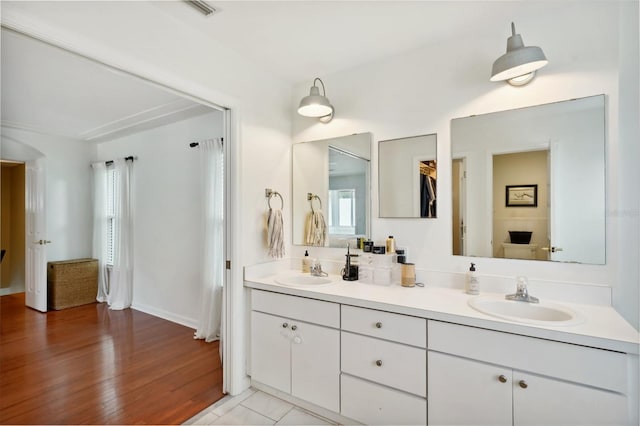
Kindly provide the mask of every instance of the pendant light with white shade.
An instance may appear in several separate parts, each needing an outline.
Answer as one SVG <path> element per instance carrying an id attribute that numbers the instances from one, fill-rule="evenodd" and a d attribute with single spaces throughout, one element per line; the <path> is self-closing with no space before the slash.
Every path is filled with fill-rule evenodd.
<path id="1" fill-rule="evenodd" d="M 298 111 L 301 116 L 317 118 L 322 122 L 327 123 L 332 120 L 334 112 L 334 108 L 326 96 L 324 84 L 320 78 L 315 78 L 313 85 L 310 89 L 310 94 L 301 99 Z M 322 95 L 320 95 L 319 88 L 315 85 L 318 81 L 321 85 L 323 90 Z"/>
<path id="2" fill-rule="evenodd" d="M 530 82 L 533 78 L 537 70 L 545 66 L 548 62 L 541 48 L 536 46 L 524 46 L 522 38 L 520 34 L 516 34 L 514 22 L 511 22 L 512 34 L 507 41 L 507 50 L 505 54 L 501 56 L 493 63 L 492 72 L 490 80 L 494 82 L 506 80 L 510 84 L 516 86 L 521 86 Z"/>

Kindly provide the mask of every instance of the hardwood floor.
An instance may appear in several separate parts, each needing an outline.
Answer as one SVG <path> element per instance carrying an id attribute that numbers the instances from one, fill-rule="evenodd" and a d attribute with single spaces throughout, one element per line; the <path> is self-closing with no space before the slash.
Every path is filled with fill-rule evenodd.
<path id="1" fill-rule="evenodd" d="M 0 424 L 180 424 L 209 406 L 222 397 L 222 371 L 217 342 L 208 344 L 193 338 L 193 330 L 134 310 L 110 311 L 105 304 L 91 304 L 64 310 L 41 313 L 24 307 L 24 293 L 0 296 Z"/>

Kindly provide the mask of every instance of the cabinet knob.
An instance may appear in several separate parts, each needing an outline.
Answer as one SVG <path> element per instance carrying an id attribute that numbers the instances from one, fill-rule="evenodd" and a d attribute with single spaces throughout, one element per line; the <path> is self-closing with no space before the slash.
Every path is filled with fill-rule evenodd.
<path id="1" fill-rule="evenodd" d="M 500 375 L 498 378 L 499 382 L 504 383 L 508 382 L 507 381 L 507 379 L 504 375 Z"/>
<path id="2" fill-rule="evenodd" d="M 287 328 L 288 326 L 288 322 L 287 324 L 286 322 L 282 324 L 283 329 L 284 328 Z"/>
<path id="3" fill-rule="evenodd" d="M 295 331 L 296 329 L 297 331 L 297 325 L 293 325 L 291 328 L 291 330 Z"/>
<path id="4" fill-rule="evenodd" d="M 528 385 L 525 380 L 521 380 L 519 381 L 519 385 L 522 389 L 526 389 L 528 386 Z"/>
<path id="5" fill-rule="evenodd" d="M 383 363 L 382 360 L 376 360 L 375 364 L 380 367 L 381 367 Z"/>
<path id="6" fill-rule="evenodd" d="M 379 329 L 382 328 L 382 324 L 381 322 L 377 322 L 375 325 L 375 327 Z"/>

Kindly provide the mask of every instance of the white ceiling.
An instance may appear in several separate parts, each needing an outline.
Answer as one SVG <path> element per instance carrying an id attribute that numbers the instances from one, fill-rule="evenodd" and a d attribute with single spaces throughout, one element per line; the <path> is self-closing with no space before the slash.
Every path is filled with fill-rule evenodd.
<path id="1" fill-rule="evenodd" d="M 479 0 L 347 1 L 327 0 L 305 1 L 298 0 L 278 1 L 206 1 L 219 11 L 206 17 L 182 1 L 156 1 L 154 5 L 213 39 L 253 60 L 276 75 L 294 84 L 343 70 L 456 37 L 469 36 L 469 40 L 484 34 L 495 34 L 505 41 L 495 48 L 498 57 L 505 48 L 511 21 L 521 22 L 542 14 L 548 14 L 551 7 L 561 14 L 577 2 L 565 0 L 544 0 L 495 1 Z"/>
<path id="2" fill-rule="evenodd" d="M 81 57 L 2 28 L 1 110 L 3 126 L 45 133 L 69 138 L 98 142 L 201 114 L 212 110 L 128 75 L 114 71 Z"/>
<path id="3" fill-rule="evenodd" d="M 219 10 L 216 14 L 206 17 L 182 1 L 156 1 L 148 4 L 159 13 L 165 13 L 199 31 L 202 35 L 248 58 L 266 71 L 293 85 L 370 62 L 452 38 L 463 39 L 489 35 L 505 41 L 496 48 L 496 57 L 503 52 L 510 29 L 509 22 L 534 22 L 542 26 L 551 6 L 556 14 L 570 13 L 576 2 L 561 0 L 549 2 L 535 0 L 519 1 L 303 1 L 210 1 Z M 204 112 L 205 108 L 126 75 L 114 72 L 87 60 L 3 29 L 2 38 L 2 124 L 86 140 L 100 141 L 129 132 L 141 125 L 149 127 L 158 122 L 157 116 L 176 119 Z"/>

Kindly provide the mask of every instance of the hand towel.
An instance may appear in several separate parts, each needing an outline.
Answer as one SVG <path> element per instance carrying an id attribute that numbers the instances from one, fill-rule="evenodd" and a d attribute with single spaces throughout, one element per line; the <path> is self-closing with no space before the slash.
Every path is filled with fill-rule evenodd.
<path id="1" fill-rule="evenodd" d="M 309 213 L 306 224 L 305 241 L 305 245 L 314 246 L 324 246 L 327 232 L 325 219 L 322 210 L 316 210 Z"/>
<path id="2" fill-rule="evenodd" d="M 271 209 L 270 207 L 267 222 L 267 236 L 269 248 L 269 255 L 274 258 L 280 258 L 284 257 L 284 232 L 282 211 L 279 209 Z"/>

